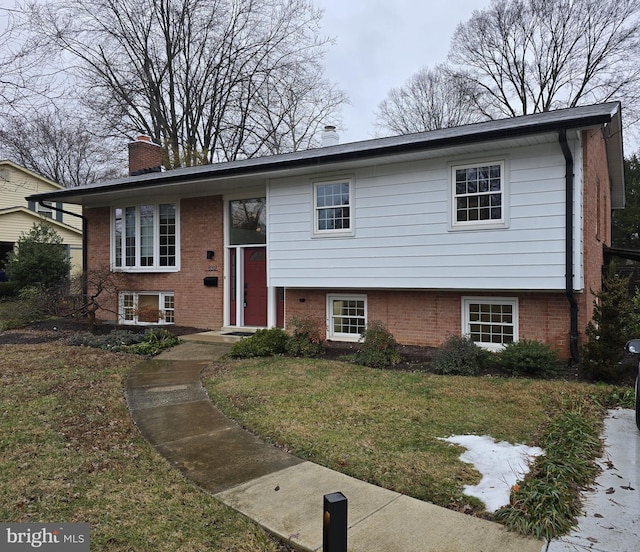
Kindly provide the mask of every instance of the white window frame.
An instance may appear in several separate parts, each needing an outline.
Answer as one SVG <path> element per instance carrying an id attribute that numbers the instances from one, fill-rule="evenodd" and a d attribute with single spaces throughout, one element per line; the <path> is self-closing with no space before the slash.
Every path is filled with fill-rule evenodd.
<path id="1" fill-rule="evenodd" d="M 112 206 L 110 215 L 111 225 L 111 232 L 110 263 L 113 271 L 124 272 L 176 272 L 180 270 L 180 206 L 179 201 L 142 202 Z M 161 205 L 175 205 L 175 265 L 160 266 L 160 218 L 159 214 Z M 149 266 L 141 265 L 141 254 L 140 207 L 150 205 L 154 207 L 153 234 L 153 264 Z M 125 209 L 133 206 L 136 210 L 135 229 L 136 242 L 135 247 L 135 266 L 125 266 L 125 243 L 126 239 L 125 232 Z M 116 212 L 119 208 L 122 213 L 122 228 L 120 261 L 122 265 L 117 266 L 116 243 Z"/>
<path id="2" fill-rule="evenodd" d="M 147 291 L 143 292 L 125 291 L 120 291 L 118 298 L 118 320 L 121 325 L 170 325 L 175 323 L 175 297 L 174 292 Z M 140 322 L 136 313 L 141 296 L 157 296 L 159 309 L 162 315 L 157 322 Z M 128 307 L 129 313 L 126 312 L 125 305 L 125 299 L 130 296 L 133 300 L 132 304 Z M 172 308 L 167 309 L 165 300 L 170 296 L 174 300 Z M 170 312 L 172 321 L 167 322 L 167 313 Z"/>
<path id="3" fill-rule="evenodd" d="M 459 231 L 460 230 L 477 230 L 484 229 L 507 228 L 509 224 L 509 181 L 508 177 L 509 165 L 507 158 L 496 159 L 450 164 L 449 177 L 449 185 L 450 189 L 449 198 L 449 230 Z M 456 192 L 456 171 L 461 170 L 482 168 L 491 166 L 496 165 L 500 166 L 501 200 L 501 219 L 496 219 L 461 221 L 457 221 L 457 200 L 459 196 Z M 487 191 L 487 196 L 491 193 Z M 470 194 L 464 194 L 465 197 Z"/>
<path id="4" fill-rule="evenodd" d="M 352 236 L 356 234 L 354 229 L 355 219 L 354 215 L 355 211 L 354 185 L 352 177 L 335 178 L 324 180 L 314 181 L 312 187 L 313 228 L 313 237 L 337 237 Z M 349 203 L 346 205 L 328 207 L 326 206 L 318 207 L 318 190 L 319 186 L 335 185 L 337 184 L 347 184 L 349 188 Z M 337 207 L 349 207 L 349 228 L 335 229 L 319 229 L 319 212 L 322 210 Z"/>
<path id="5" fill-rule="evenodd" d="M 470 305 L 474 304 L 487 305 L 510 305 L 512 308 L 512 324 L 497 324 L 490 321 L 486 322 L 486 325 L 499 325 L 503 326 L 510 325 L 513 329 L 513 342 L 517 342 L 519 338 L 519 303 L 518 298 L 508 297 L 492 297 L 483 296 L 479 297 L 462 297 L 462 325 L 463 335 L 472 335 L 472 322 L 470 319 Z M 474 341 L 477 345 L 489 350 L 498 351 L 504 348 L 507 343 L 495 343 L 479 341 Z"/>
<path id="6" fill-rule="evenodd" d="M 361 333 L 334 332 L 334 320 L 336 317 L 333 311 L 333 302 L 337 300 L 350 301 L 350 300 L 363 301 L 364 305 L 364 315 L 362 319 L 364 323 L 364 327 L 366 327 L 368 318 L 367 307 L 367 295 L 361 294 L 348 295 L 342 294 L 329 294 L 327 298 L 326 313 L 327 311 L 327 339 L 335 341 L 341 341 L 358 342 L 361 338 Z M 353 318 L 359 318 L 361 317 L 355 316 Z"/>
<path id="7" fill-rule="evenodd" d="M 50 206 L 37 203 L 36 206 L 36 212 L 41 216 L 51 219 L 53 219 L 53 208 Z"/>

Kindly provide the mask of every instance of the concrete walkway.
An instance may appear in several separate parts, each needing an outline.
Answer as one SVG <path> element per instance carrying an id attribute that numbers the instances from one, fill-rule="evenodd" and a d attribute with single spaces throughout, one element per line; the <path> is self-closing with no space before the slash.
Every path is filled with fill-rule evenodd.
<path id="1" fill-rule="evenodd" d="M 297 458 L 263 442 L 227 418 L 211 403 L 200 379 L 200 373 L 208 364 L 228 350 L 229 344 L 195 342 L 191 340 L 135 367 L 128 376 L 125 386 L 126 398 L 134 420 L 145 437 L 173 466 L 221 501 L 247 516 L 299 551 L 322 551 L 323 523 L 323 495 L 340 491 L 348 498 L 348 548 L 350 552 L 392 551 L 441 552 L 541 552 L 541 541 L 522 538 L 506 531 L 500 525 L 442 508 L 363 482 L 326 468 Z"/>

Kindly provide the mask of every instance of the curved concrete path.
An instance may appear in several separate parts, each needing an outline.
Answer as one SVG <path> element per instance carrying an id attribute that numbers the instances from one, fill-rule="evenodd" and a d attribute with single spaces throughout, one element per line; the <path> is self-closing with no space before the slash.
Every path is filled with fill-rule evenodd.
<path id="1" fill-rule="evenodd" d="M 500 525 L 452 511 L 393 492 L 297 458 L 263 442 L 224 416 L 211 402 L 200 380 L 201 370 L 229 349 L 225 344 L 187 342 L 135 367 L 126 379 L 125 395 L 134 420 L 145 437 L 174 467 L 224 503 L 252 519 L 299 551 L 322 551 L 323 521 L 323 495 L 340 491 L 348 498 L 348 548 L 350 552 L 393 551 L 414 552 L 541 552 L 541 541 L 522 538 L 506 531 Z"/>

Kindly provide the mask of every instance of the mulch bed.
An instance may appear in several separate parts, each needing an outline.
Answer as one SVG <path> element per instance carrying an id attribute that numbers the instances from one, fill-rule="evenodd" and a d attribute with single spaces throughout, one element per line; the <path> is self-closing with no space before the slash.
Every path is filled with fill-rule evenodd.
<path id="1" fill-rule="evenodd" d="M 33 344 L 65 341 L 76 334 L 89 332 L 86 320 L 74 318 L 60 318 L 58 319 L 42 321 L 31 324 L 28 327 L 0 332 L 0 345 L 11 344 Z M 436 349 L 431 347 L 407 346 L 398 346 L 398 351 L 402 357 L 402 361 L 389 369 L 403 371 L 411 371 L 430 372 L 433 355 Z M 326 347 L 324 358 L 332 360 L 341 360 L 357 351 L 358 344 L 333 342 Z M 104 335 L 116 329 L 134 331 L 142 331 L 148 327 L 126 325 L 100 324 L 94 327 L 91 333 L 95 335 Z M 588 380 L 578 366 L 566 365 L 557 376 L 566 380 Z M 196 333 L 204 330 L 196 328 L 183 326 L 161 326 L 177 336 Z M 501 377 L 506 376 L 498 367 L 491 367 L 484 370 L 480 375 Z"/>
<path id="2" fill-rule="evenodd" d="M 0 345 L 7 344 L 31 344 L 46 343 L 58 341 L 64 341 L 76 334 L 89 332 L 88 323 L 84 320 L 72 318 L 62 318 L 42 321 L 33 323 L 23 328 L 0 332 Z M 114 330 L 142 331 L 147 328 L 129 325 L 123 326 L 112 324 L 97 324 L 90 333 L 97 335 L 105 335 Z M 162 326 L 168 329 L 177 336 L 199 332 L 203 330 L 190 327 L 176 326 Z"/>

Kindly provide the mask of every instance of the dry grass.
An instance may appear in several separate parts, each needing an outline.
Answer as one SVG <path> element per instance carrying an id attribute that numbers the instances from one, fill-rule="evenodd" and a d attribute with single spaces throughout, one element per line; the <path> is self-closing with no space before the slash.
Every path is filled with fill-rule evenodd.
<path id="1" fill-rule="evenodd" d="M 0 518 L 5 522 L 88 522 L 91 526 L 91 551 L 147 550 L 168 551 L 276 551 L 282 549 L 264 531 L 183 479 L 142 438 L 131 420 L 122 392 L 123 376 L 140 357 L 56 344 L 2 345 L 0 349 L 0 465 Z"/>
<path id="2" fill-rule="evenodd" d="M 262 437 L 304 458 L 381 486 L 424 500 L 455 509 L 485 515 L 482 503 L 462 494 L 462 485 L 478 483 L 480 474 L 457 459 L 462 450 L 439 440 L 455 434 L 484 434 L 513 443 L 537 444 L 541 429 L 568 401 L 594 393 L 594 386 L 580 383 L 484 377 L 473 378 L 378 370 L 340 362 L 280 358 L 227 361 L 212 368 L 206 373 L 206 383 L 210 394 L 225 412 Z"/>

